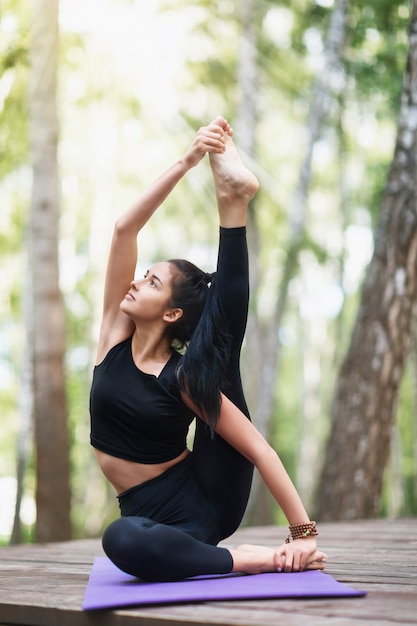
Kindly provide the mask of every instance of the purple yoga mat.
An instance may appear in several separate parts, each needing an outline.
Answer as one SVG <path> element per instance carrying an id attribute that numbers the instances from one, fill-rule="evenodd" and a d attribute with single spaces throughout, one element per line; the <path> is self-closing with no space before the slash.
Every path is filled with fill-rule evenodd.
<path id="1" fill-rule="evenodd" d="M 122 572 L 106 557 L 97 557 L 94 562 L 82 605 L 83 610 L 93 610 L 157 604 L 189 603 L 202 601 L 286 598 L 307 598 L 350 597 L 367 595 L 365 591 L 359 591 L 337 581 L 329 575 L 319 571 L 308 571 L 296 573 L 278 573 L 251 575 L 216 575 L 191 578 L 178 582 L 148 583 Z"/>

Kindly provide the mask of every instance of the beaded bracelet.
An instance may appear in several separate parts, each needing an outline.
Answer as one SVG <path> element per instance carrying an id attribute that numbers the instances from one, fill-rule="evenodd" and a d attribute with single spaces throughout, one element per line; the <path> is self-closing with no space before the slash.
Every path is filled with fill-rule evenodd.
<path id="1" fill-rule="evenodd" d="M 290 543 L 291 539 L 293 540 L 311 537 L 314 536 L 318 536 L 318 533 L 315 520 L 310 522 L 301 524 L 293 524 L 289 525 L 290 535 L 286 538 L 285 543 Z"/>

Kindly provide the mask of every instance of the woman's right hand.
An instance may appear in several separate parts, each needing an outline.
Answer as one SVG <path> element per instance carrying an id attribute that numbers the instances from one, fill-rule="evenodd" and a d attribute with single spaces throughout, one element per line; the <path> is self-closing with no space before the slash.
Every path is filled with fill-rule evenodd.
<path id="1" fill-rule="evenodd" d="M 314 537 L 310 539 L 302 539 L 293 541 L 289 544 L 285 543 L 275 551 L 275 562 L 277 570 L 286 572 L 301 571 L 312 569 L 324 569 L 327 559 L 327 555 L 322 551 L 317 549 L 317 544 Z"/>
<path id="2" fill-rule="evenodd" d="M 228 137 L 232 136 L 233 132 L 227 120 L 221 116 L 217 116 L 209 125 L 200 128 L 196 134 L 194 140 L 184 156 L 184 160 L 190 168 L 196 166 L 201 160 L 207 152 L 222 153 L 225 151 L 225 142 Z"/>

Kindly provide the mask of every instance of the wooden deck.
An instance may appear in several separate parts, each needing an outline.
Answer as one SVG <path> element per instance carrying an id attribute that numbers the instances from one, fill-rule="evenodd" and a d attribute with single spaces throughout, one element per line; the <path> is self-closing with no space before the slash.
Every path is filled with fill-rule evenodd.
<path id="1" fill-rule="evenodd" d="M 163 606 L 87 613 L 80 609 L 94 557 L 103 554 L 99 540 L 86 540 L 44 545 L 17 546 L 0 548 L 0 624 L 35 626 L 198 626 L 204 624 L 222 626 L 265 626 L 283 624 L 287 626 L 365 626 L 417 625 L 417 519 L 404 520 L 372 520 L 343 523 L 320 524 L 320 547 L 328 553 L 329 561 L 326 571 L 338 580 L 356 588 L 369 591 L 366 597 L 345 599 L 240 601 L 212 602 L 188 605 Z M 231 546 L 241 542 L 256 543 L 273 546 L 286 535 L 286 528 L 259 527 L 240 530 L 225 545 Z"/>

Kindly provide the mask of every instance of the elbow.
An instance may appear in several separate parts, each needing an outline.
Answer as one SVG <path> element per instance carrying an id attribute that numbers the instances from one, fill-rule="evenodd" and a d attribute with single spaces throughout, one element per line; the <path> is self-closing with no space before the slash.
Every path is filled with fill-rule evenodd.
<path id="1" fill-rule="evenodd" d="M 277 462 L 278 454 L 274 449 L 265 439 L 261 445 L 257 446 L 250 458 L 251 462 L 261 471 L 263 467 L 267 467 Z"/>
<path id="2" fill-rule="evenodd" d="M 127 231 L 126 226 L 126 221 L 123 216 L 118 217 L 114 225 L 113 237 L 118 237 L 123 236 L 126 232 Z"/>
<path id="3" fill-rule="evenodd" d="M 113 242 L 127 242 L 131 240 L 136 242 L 137 234 L 137 230 L 132 228 L 132 224 L 122 215 L 116 221 L 114 225 L 113 236 Z"/>

